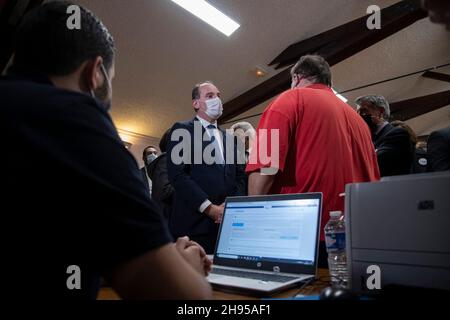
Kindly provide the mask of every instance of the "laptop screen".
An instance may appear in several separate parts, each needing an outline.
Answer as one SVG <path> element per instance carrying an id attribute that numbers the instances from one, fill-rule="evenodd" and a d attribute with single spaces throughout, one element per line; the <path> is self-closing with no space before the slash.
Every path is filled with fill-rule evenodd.
<path id="1" fill-rule="evenodd" d="M 252 262 L 267 262 L 309 265 L 315 264 L 318 237 L 318 226 L 320 219 L 320 196 L 313 194 L 309 197 L 289 197 L 277 196 L 238 198 L 234 202 L 232 197 L 227 201 L 219 238 L 216 250 L 216 256 L 222 260 L 242 260 Z"/>

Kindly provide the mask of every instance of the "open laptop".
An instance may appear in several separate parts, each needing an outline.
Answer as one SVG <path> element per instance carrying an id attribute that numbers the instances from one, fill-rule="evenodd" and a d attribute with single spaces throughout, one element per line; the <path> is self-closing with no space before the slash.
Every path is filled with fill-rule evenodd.
<path id="1" fill-rule="evenodd" d="M 213 269 L 207 280 L 216 288 L 264 295 L 268 295 L 295 285 L 316 276 L 317 264 L 319 231 L 322 203 L 322 193 L 317 193 L 303 194 L 276 195 L 247 197 L 231 197 L 226 200 L 223 218 L 214 254 Z"/>

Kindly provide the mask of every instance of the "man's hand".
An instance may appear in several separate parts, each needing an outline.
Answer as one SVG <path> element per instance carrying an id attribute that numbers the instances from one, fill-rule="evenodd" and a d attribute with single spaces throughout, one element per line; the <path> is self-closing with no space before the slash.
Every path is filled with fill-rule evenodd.
<path id="1" fill-rule="evenodd" d="M 214 220 L 214 222 L 218 224 L 222 222 L 222 220 L 224 209 L 224 203 L 219 206 L 212 204 L 206 208 L 205 212 L 207 216 Z"/>
<path id="2" fill-rule="evenodd" d="M 183 238 L 178 238 L 175 244 L 176 248 L 186 261 L 198 272 L 203 275 L 207 276 L 211 269 L 212 263 L 210 259 L 207 256 L 203 248 L 197 243 L 191 240 L 187 237 L 181 237 Z"/>
<path id="3" fill-rule="evenodd" d="M 190 240 L 189 242 L 189 246 L 198 246 L 201 250 L 201 256 L 203 257 L 204 267 L 204 271 L 206 276 L 208 275 L 212 268 L 212 260 L 208 258 L 206 253 L 201 245 L 194 241 Z"/>

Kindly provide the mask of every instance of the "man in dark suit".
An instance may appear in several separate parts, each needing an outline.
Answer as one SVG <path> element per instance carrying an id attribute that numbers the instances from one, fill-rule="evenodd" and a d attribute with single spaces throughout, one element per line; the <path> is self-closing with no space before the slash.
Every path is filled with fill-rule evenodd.
<path id="1" fill-rule="evenodd" d="M 235 138 L 217 126 L 217 120 L 221 115 L 223 110 L 218 89 L 210 81 L 195 86 L 192 92 L 193 106 L 197 114 L 195 118 L 189 121 L 176 123 L 172 128 L 171 135 L 168 145 L 168 172 L 169 178 L 175 190 L 173 209 L 169 223 L 172 234 L 188 234 L 191 239 L 204 246 L 206 252 L 211 254 L 214 250 L 219 224 L 221 222 L 224 209 L 223 205 L 227 196 L 245 195 L 245 175 L 243 163 L 246 159 L 238 159 L 238 155 Z"/>
<path id="2" fill-rule="evenodd" d="M 158 150 L 153 146 L 148 146 L 143 150 L 143 154 L 142 159 L 144 163 L 144 166 L 140 169 L 144 183 L 148 186 L 150 196 L 152 193 L 152 181 L 148 172 L 148 169 L 150 165 L 158 156 Z"/>
<path id="3" fill-rule="evenodd" d="M 443 171 L 450 170 L 450 126 L 442 129 L 431 133 L 428 140 L 428 170 L 432 172 L 437 171 Z"/>
<path id="4" fill-rule="evenodd" d="M 357 111 L 368 125 L 371 131 L 374 144 L 376 150 L 378 163 L 381 176 L 389 176 L 409 174 L 412 172 L 414 154 L 414 150 L 410 140 L 410 135 L 404 128 L 392 126 L 388 121 L 390 114 L 389 104 L 383 96 L 377 95 L 367 95 L 356 99 Z"/>
<path id="5" fill-rule="evenodd" d="M 168 129 L 161 138 L 159 145 L 160 151 L 161 149 L 161 154 L 153 161 L 150 164 L 147 168 L 148 175 L 150 178 L 152 185 L 152 191 L 151 196 L 154 201 L 158 203 L 159 207 L 161 208 L 165 218 L 168 220 L 170 216 L 172 210 L 173 196 L 175 192 L 170 182 L 168 177 L 167 166 L 167 148 L 168 138 L 170 133 L 170 129 Z"/>

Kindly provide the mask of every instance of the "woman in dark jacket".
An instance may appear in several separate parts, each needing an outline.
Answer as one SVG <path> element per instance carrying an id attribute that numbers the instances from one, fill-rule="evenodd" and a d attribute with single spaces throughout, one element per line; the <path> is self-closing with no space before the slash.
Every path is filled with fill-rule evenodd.
<path id="1" fill-rule="evenodd" d="M 167 166 L 167 155 L 166 151 L 168 138 L 170 133 L 170 129 L 165 132 L 160 141 L 159 146 L 161 151 L 161 155 L 151 162 L 148 168 L 147 168 L 149 176 L 152 182 L 152 198 L 161 208 L 165 218 L 169 220 L 171 211 L 172 209 L 172 205 L 174 190 L 168 179 Z"/>

